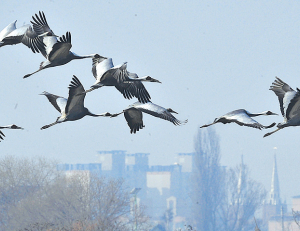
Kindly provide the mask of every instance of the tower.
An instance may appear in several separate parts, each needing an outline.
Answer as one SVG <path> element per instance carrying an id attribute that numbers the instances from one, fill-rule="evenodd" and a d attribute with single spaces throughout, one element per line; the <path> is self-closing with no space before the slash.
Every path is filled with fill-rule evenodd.
<path id="1" fill-rule="evenodd" d="M 242 203 L 243 203 L 244 199 L 244 196 L 243 191 L 246 190 L 246 186 L 245 183 L 246 185 L 245 172 L 245 166 L 243 162 L 243 154 L 241 157 L 241 161 L 239 177 L 238 182 L 238 188 L 239 202 Z"/>
<path id="2" fill-rule="evenodd" d="M 274 159 L 271 184 L 271 189 L 269 195 L 269 200 L 266 201 L 263 206 L 263 221 L 267 223 L 270 219 L 272 217 L 276 216 L 280 216 L 282 212 L 286 214 L 287 208 L 287 207 L 286 203 L 282 203 L 281 201 L 280 194 L 279 179 L 278 175 L 277 164 L 276 156 L 274 153 Z"/>
<path id="3" fill-rule="evenodd" d="M 281 204 L 280 193 L 279 181 L 278 177 L 277 166 L 276 156 L 274 153 L 274 162 L 272 176 L 271 188 L 270 195 L 270 204 L 276 205 L 279 204 L 279 205 Z"/>

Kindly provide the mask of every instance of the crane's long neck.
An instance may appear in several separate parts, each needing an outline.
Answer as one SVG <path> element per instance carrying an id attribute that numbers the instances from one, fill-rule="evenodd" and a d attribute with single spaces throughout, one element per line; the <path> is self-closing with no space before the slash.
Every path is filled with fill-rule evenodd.
<path id="1" fill-rule="evenodd" d="M 132 81 L 148 81 L 147 78 L 148 77 L 150 76 L 137 77 L 133 77 L 129 76 L 129 79 Z"/>
<path id="2" fill-rule="evenodd" d="M 92 58 L 96 55 L 94 54 L 87 55 L 83 55 L 81 56 L 76 54 L 72 52 L 71 52 L 73 56 L 73 59 L 79 59 Z"/>
<path id="3" fill-rule="evenodd" d="M 212 122 L 214 123 L 204 125 L 199 128 L 201 128 L 208 127 L 216 123 L 217 122 Z"/>
<path id="4" fill-rule="evenodd" d="M 91 113 L 88 109 L 87 111 L 87 115 L 95 117 L 100 117 L 101 116 L 106 117 L 110 117 L 111 115 L 111 114 L 107 112 L 100 114 L 95 114 Z"/>
<path id="5" fill-rule="evenodd" d="M 253 114 L 248 112 L 248 114 L 250 117 L 254 117 L 262 115 L 267 115 L 266 112 L 257 113 L 253 113 Z"/>

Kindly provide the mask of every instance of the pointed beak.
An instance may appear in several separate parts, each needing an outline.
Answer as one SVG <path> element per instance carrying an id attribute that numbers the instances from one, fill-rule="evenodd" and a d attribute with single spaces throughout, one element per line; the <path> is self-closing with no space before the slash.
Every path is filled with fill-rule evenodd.
<path id="1" fill-rule="evenodd" d="M 155 82 L 162 83 L 160 81 L 156 79 L 152 79 L 151 82 Z"/>

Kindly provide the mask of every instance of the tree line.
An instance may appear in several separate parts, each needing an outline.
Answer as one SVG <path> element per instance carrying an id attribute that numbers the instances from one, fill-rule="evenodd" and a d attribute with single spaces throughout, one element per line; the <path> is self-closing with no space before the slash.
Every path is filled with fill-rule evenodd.
<path id="1" fill-rule="evenodd" d="M 68 175 L 56 170 L 57 162 L 52 160 L 40 157 L 32 158 L 18 158 L 11 156 L 7 156 L 0 160 L 0 230 L 10 231 L 11 230 L 37 230 L 77 231 L 81 230 L 92 231 L 96 230 L 103 231 L 110 231 L 148 230 L 148 217 L 144 215 L 144 211 L 142 205 L 137 209 L 133 209 L 132 197 L 129 193 L 130 191 L 122 179 L 116 179 L 101 177 L 88 171 L 81 171 L 76 174 Z"/>

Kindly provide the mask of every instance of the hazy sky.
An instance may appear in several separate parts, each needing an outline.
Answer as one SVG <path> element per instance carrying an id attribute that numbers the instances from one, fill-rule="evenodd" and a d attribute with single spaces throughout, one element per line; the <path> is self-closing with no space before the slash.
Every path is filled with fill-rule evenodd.
<path id="1" fill-rule="evenodd" d="M 59 114 L 41 93 L 45 91 L 64 97 L 68 97 L 68 86 L 73 75 L 77 76 L 86 89 L 96 82 L 91 72 L 92 59 L 76 60 L 64 66 L 46 69 L 26 79 L 21 78 L 26 74 L 36 71 L 44 58 L 41 54 L 33 54 L 25 45 L 8 46 L 0 48 L 1 84 L 0 96 L 2 112 L 0 117 L 2 125 L 14 123 L 26 129 L 22 131 L 5 130 L 6 139 L 0 144 L 1 155 L 32 156 L 41 155 L 55 158 L 67 163 L 93 163 L 98 150 L 125 150 L 129 153 L 145 152 L 150 154 L 150 164 L 168 165 L 175 162 L 175 153 L 194 151 L 194 138 L 200 126 L 232 110 L 243 108 L 253 113 L 268 110 L 280 113 L 278 100 L 274 93 L 268 90 L 277 75 L 294 88 L 300 87 L 300 1 L 294 1 L 95 1 L 37 1 L 29 0 L 23 3 L 19 1 L 1 0 L 0 29 L 17 19 L 17 27 L 30 22 L 32 16 L 40 10 L 45 12 L 49 25 L 58 36 L 70 31 L 72 35 L 72 51 L 80 55 L 97 53 L 103 56 L 112 57 L 115 65 L 128 61 L 128 70 L 141 76 L 150 75 L 163 83 L 145 83 L 153 102 L 164 107 L 169 107 L 178 112 L 177 119 L 190 121 L 185 125 L 178 128 L 169 122 L 148 115 L 144 116 L 145 128 L 132 136 L 123 116 L 115 118 L 102 118 L 86 117 L 79 121 L 62 123 L 42 131 L 39 128 L 55 121 Z M 276 150 L 279 177 L 282 197 L 290 202 L 290 197 L 300 194 L 299 176 L 300 172 L 299 138 L 300 128 L 286 128 L 266 138 L 262 136 L 267 132 L 231 124 L 216 124 L 215 128 L 220 137 L 221 143 L 222 165 L 233 166 L 239 163 L 242 154 L 251 171 L 252 177 L 265 185 L 269 191 L 273 164 L 273 156 Z M 115 114 L 137 100 L 126 100 L 114 87 L 105 87 L 87 94 L 84 105 L 93 113 L 111 112 Z M 282 115 L 256 118 L 260 122 L 267 125 L 273 122 L 282 122 Z"/>

